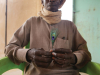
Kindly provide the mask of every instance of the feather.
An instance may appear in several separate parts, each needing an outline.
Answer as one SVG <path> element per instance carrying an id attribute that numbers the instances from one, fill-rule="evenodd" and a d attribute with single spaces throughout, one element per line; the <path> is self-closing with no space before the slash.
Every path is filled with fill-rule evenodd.
<path id="1" fill-rule="evenodd" d="M 50 33 L 50 36 L 52 44 L 52 49 L 54 44 L 54 43 L 56 39 L 59 34 L 59 32 L 57 28 L 53 28 Z"/>

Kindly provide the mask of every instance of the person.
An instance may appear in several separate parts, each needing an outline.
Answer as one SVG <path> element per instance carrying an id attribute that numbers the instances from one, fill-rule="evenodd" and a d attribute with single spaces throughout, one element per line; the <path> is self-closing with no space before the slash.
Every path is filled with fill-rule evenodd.
<path id="1" fill-rule="evenodd" d="M 40 15 L 37 17 L 32 17 L 27 20 L 14 34 L 8 45 L 6 46 L 5 51 L 6 56 L 8 56 L 11 60 L 14 63 L 18 65 L 23 62 L 26 62 L 25 70 L 24 71 L 24 75 L 79 75 L 79 71 L 77 71 L 81 68 L 90 61 L 91 61 L 91 55 L 87 48 L 86 42 L 80 34 L 77 29 L 73 22 L 66 20 L 61 20 L 61 11 L 58 9 L 62 7 L 62 6 L 66 0 L 41 0 L 41 2 L 43 6 L 40 12 L 38 14 Z M 55 29 L 57 29 L 57 36 L 53 46 L 51 39 L 51 32 Z M 30 41 L 30 47 L 31 48 L 27 49 L 22 48 L 27 45 Z M 59 34 L 58 35 L 58 30 L 59 32 Z"/>

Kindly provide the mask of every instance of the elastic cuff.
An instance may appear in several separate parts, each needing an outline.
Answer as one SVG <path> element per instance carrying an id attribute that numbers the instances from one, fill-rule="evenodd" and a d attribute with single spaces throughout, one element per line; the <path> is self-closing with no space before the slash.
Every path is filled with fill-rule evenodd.
<path id="1" fill-rule="evenodd" d="M 75 59 L 75 61 L 74 66 L 77 62 L 77 58 L 75 54 L 74 53 Z"/>
<path id="2" fill-rule="evenodd" d="M 31 62 L 28 58 L 28 51 L 32 50 L 30 49 L 29 49 L 26 54 L 26 59 L 30 64 Z"/>
<path id="3" fill-rule="evenodd" d="M 18 49 L 16 55 L 18 59 L 18 60 L 22 61 L 27 62 L 26 58 L 26 54 L 29 49 Z"/>
<path id="4" fill-rule="evenodd" d="M 77 63 L 75 64 L 77 64 L 81 63 L 83 59 L 83 55 L 80 53 L 73 53 L 76 55 L 77 59 Z"/>

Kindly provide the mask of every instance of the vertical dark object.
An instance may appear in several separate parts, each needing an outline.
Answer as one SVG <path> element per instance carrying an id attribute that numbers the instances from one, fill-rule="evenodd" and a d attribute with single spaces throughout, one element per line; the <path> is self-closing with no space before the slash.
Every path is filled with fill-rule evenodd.
<path id="1" fill-rule="evenodd" d="M 5 18 L 5 47 L 7 44 L 7 0 L 6 1 L 6 7 Z"/>
<path id="2" fill-rule="evenodd" d="M 76 12 L 75 7 L 75 0 L 73 0 L 73 21 L 75 24 L 75 10 Z"/>

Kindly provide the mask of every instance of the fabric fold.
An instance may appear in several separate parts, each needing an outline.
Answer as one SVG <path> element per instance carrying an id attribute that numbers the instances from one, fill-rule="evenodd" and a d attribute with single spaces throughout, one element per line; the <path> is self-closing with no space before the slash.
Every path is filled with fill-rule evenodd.
<path id="1" fill-rule="evenodd" d="M 17 58 L 22 61 L 27 62 L 28 62 L 26 59 L 26 54 L 29 49 L 18 49 L 16 55 Z"/>
<path id="2" fill-rule="evenodd" d="M 44 19 L 47 23 L 51 24 L 55 24 L 60 22 L 61 20 L 61 11 L 60 10 L 56 12 L 52 12 L 47 10 L 43 7 L 42 7 L 41 11 L 37 14 Z"/>
<path id="3" fill-rule="evenodd" d="M 75 64 L 77 64 L 81 63 L 83 59 L 83 55 L 80 53 L 73 53 L 76 55 L 77 59 L 77 63 Z"/>

